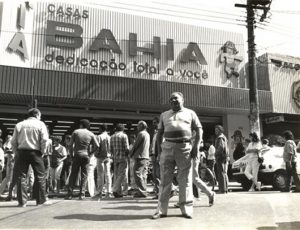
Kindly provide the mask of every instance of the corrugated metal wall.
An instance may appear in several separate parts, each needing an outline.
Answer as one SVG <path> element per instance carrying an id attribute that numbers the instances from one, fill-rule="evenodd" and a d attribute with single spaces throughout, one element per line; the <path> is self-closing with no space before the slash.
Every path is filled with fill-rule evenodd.
<path id="1" fill-rule="evenodd" d="M 269 74 L 271 89 L 273 97 L 274 112 L 280 113 L 293 114 L 300 114 L 300 107 L 297 106 L 293 98 L 293 83 L 300 81 L 300 70 L 293 69 L 284 67 L 276 67 L 271 61 L 271 59 L 279 60 L 280 61 L 295 64 L 300 64 L 300 58 L 297 58 L 284 55 L 274 54 L 268 54 L 268 59 Z"/>
<path id="2" fill-rule="evenodd" d="M 9 99 L 7 102 L 24 102 L 24 98 L 29 101 L 33 92 L 32 85 L 34 85 L 34 94 L 39 100 L 39 104 L 57 104 L 103 106 L 110 103 L 126 108 L 126 103 L 136 105 L 137 110 L 139 106 L 160 107 L 167 104 L 170 93 L 176 91 L 181 91 L 185 96 L 186 105 L 190 107 L 201 109 L 201 108 L 217 110 L 222 114 L 226 110 L 230 110 L 241 111 L 248 110 L 249 104 L 248 90 L 190 84 L 183 84 L 171 82 L 127 78 L 119 77 L 103 76 L 65 72 L 41 70 L 11 67 L 5 66 L 0 66 L 0 98 L 2 103 Z M 272 112 L 271 92 L 265 91 L 259 91 L 259 100 L 261 112 Z"/>
<path id="3" fill-rule="evenodd" d="M 80 13 L 87 9 L 89 13 L 89 18 L 74 19 L 74 17 L 59 16 L 56 12 L 52 14 L 47 11 L 50 2 L 39 2 L 36 7 L 35 11 L 34 30 L 31 65 L 34 68 L 72 72 L 78 72 L 99 75 L 106 75 L 141 79 L 161 80 L 166 81 L 238 88 L 244 87 L 244 77 L 227 79 L 224 67 L 224 63 L 220 63 L 221 48 L 227 41 L 231 41 L 235 44 L 240 56 L 244 56 L 244 43 L 242 34 L 218 30 L 197 26 L 187 25 L 173 22 L 160 20 L 156 18 L 149 18 L 126 14 L 112 11 L 104 10 L 98 7 L 93 8 L 78 4 L 53 3 L 56 11 L 61 6 L 64 12 L 68 6 L 74 10 L 78 9 Z M 60 47 L 46 46 L 46 36 L 47 20 L 74 24 L 79 25 L 83 28 L 83 44 L 81 48 L 71 49 Z M 61 55 L 65 58 L 72 56 L 100 61 L 105 60 L 109 62 L 111 58 L 115 59 L 117 63 L 124 62 L 128 67 L 125 71 L 118 70 L 114 71 L 102 70 L 99 68 L 76 66 L 65 64 L 58 64 L 54 61 L 48 64 L 44 59 L 47 54 L 52 54 L 53 51 L 57 55 Z M 138 52 L 138 55 L 133 57 L 129 55 L 128 46 L 129 33 L 137 33 L 137 47 L 150 47 L 153 43 L 153 36 L 158 36 L 161 40 L 161 59 L 154 59 L 151 55 Z M 109 29 L 113 34 L 122 51 L 122 54 L 116 54 L 103 49 L 92 52 L 89 49 L 98 34 L 103 29 Z M 190 42 L 197 43 L 209 65 L 201 65 L 194 62 L 185 63 L 180 62 L 180 58 Z M 148 63 L 155 66 L 160 65 L 160 74 L 139 74 L 133 71 L 133 63 L 135 61 L 141 64 Z M 180 77 L 180 71 L 189 70 L 203 73 L 203 69 L 207 71 L 208 75 L 208 79 L 200 78 Z M 166 38 L 174 39 L 174 51 L 175 61 L 166 60 Z M 166 68 L 172 68 L 175 72 L 175 76 L 166 76 Z M 241 69 L 244 64 L 241 62 L 238 69 Z"/>

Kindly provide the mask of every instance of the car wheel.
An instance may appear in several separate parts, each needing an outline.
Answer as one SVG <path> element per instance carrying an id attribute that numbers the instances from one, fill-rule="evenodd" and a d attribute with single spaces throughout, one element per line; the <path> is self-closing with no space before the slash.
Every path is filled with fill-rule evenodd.
<path id="1" fill-rule="evenodd" d="M 250 188 L 252 184 L 252 181 L 251 181 L 246 178 L 241 181 L 241 185 L 244 191 L 248 191 Z"/>
<path id="2" fill-rule="evenodd" d="M 273 179 L 273 188 L 277 190 L 284 191 L 288 190 L 289 189 L 287 183 L 288 177 L 286 171 L 282 170 L 275 172 Z"/>

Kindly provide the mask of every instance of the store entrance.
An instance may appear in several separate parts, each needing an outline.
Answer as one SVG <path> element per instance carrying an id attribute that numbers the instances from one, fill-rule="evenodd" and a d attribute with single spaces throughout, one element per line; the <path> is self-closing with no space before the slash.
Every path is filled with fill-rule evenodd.
<path id="1" fill-rule="evenodd" d="M 109 133 L 113 134 L 115 126 L 118 122 L 124 124 L 125 128 L 125 132 L 129 135 L 136 132 L 137 124 L 139 120 L 143 120 L 147 122 L 149 128 L 148 130 L 151 136 L 153 133 L 152 120 L 155 116 L 159 117 L 159 113 L 155 114 L 152 114 L 147 117 L 144 116 L 143 119 L 139 119 L 139 115 L 132 116 L 132 118 L 122 118 L 121 114 L 117 119 L 115 113 L 114 116 L 107 116 L 100 119 L 97 119 L 86 116 L 87 117 L 77 117 L 42 114 L 42 121 L 44 121 L 48 128 L 50 135 L 56 135 L 64 137 L 66 135 L 71 135 L 73 131 L 79 127 L 79 121 L 84 118 L 89 119 L 91 124 L 90 129 L 94 134 L 99 135 L 99 128 L 100 124 L 106 124 L 108 128 Z M 2 140 L 8 135 L 12 135 L 15 125 L 22 120 L 26 119 L 26 115 L 22 114 L 14 114 L 0 113 L 0 128 L 2 131 Z M 203 132 L 203 137 L 204 141 L 206 141 L 213 138 L 214 134 L 214 126 L 217 124 L 222 124 L 222 117 L 206 116 L 198 116 L 202 124 L 204 133 Z"/>

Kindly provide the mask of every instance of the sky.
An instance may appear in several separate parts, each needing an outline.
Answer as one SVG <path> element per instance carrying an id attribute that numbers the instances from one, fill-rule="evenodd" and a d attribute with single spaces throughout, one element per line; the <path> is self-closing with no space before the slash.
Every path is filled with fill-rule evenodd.
<path id="1" fill-rule="evenodd" d="M 246 4 L 246 0 L 214 0 L 210 1 L 204 0 L 116 0 L 63 0 L 65 1 L 54 0 L 50 1 L 51 2 L 66 2 L 82 4 L 82 3 L 110 10 L 149 17 L 153 17 L 177 22 L 186 24 L 190 24 L 198 26 L 237 32 L 243 34 L 245 45 L 245 50 L 247 50 L 247 40 L 246 15 L 246 9 L 235 7 L 235 3 L 242 4 Z M 272 0 L 271 6 L 266 18 L 263 22 L 259 22 L 260 17 L 264 11 L 260 10 L 256 11 L 257 25 L 255 32 L 255 40 L 257 52 L 257 57 L 267 52 L 293 56 L 300 57 L 300 0 Z M 3 0 L 10 2 L 13 0 Z M 243 54 L 246 58 L 247 53 Z"/>
<path id="2" fill-rule="evenodd" d="M 246 13 L 246 9 L 235 7 L 235 3 L 246 4 L 246 0 L 214 0 L 210 1 L 204 0 L 153 0 L 149 1 L 143 0 L 117 0 L 113 1 L 89 0 L 84 0 L 91 4 L 96 4 L 103 8 L 145 16 L 154 17 L 178 22 L 188 24 L 237 32 L 243 34 L 246 48 L 247 42 Z M 300 0 L 273 0 L 270 6 L 270 9 L 264 22 L 259 22 L 260 17 L 264 12 L 258 9 L 256 12 L 258 22 L 255 31 L 255 42 L 258 56 L 267 52 L 300 57 Z"/>

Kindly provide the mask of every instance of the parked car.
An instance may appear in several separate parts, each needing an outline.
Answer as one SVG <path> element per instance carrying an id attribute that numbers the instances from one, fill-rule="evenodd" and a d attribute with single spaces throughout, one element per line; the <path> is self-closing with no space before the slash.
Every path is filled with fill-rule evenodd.
<path id="1" fill-rule="evenodd" d="M 258 174 L 258 181 L 261 181 L 263 185 L 272 185 L 274 190 L 278 190 L 282 191 L 287 189 L 287 174 L 285 164 L 283 160 L 283 147 L 274 146 L 268 150 L 263 153 L 264 162 L 260 166 Z M 248 157 L 247 155 L 232 163 L 232 171 L 233 179 L 240 183 L 241 183 L 243 189 L 248 191 L 251 186 L 252 182 L 246 177 L 244 173 L 246 165 L 248 162 Z M 300 175 L 300 154 L 297 152 L 297 171 Z"/>

